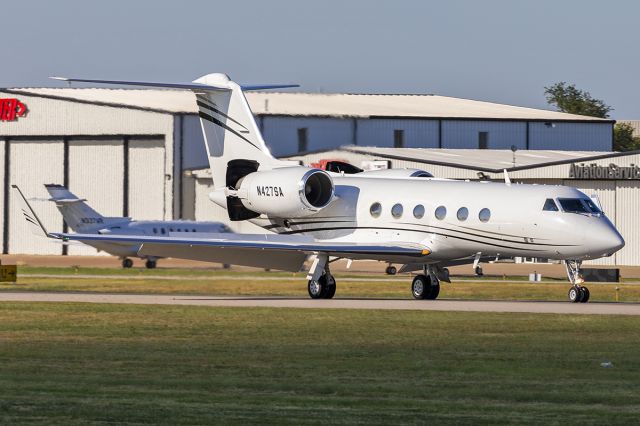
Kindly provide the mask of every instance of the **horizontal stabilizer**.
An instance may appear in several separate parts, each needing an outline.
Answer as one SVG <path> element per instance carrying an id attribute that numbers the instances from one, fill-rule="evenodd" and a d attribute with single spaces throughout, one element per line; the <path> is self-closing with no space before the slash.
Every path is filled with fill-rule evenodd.
<path id="1" fill-rule="evenodd" d="M 116 85 L 127 85 L 145 87 L 166 88 L 181 89 L 197 91 L 230 91 L 232 88 L 222 84 L 221 85 L 205 84 L 194 82 L 183 83 L 163 82 L 149 82 L 135 81 L 113 80 L 91 79 L 60 77 L 53 76 L 49 78 L 61 81 L 105 84 Z M 296 84 L 266 84 L 264 85 L 242 85 L 240 86 L 243 91 L 278 89 L 300 87 Z"/>

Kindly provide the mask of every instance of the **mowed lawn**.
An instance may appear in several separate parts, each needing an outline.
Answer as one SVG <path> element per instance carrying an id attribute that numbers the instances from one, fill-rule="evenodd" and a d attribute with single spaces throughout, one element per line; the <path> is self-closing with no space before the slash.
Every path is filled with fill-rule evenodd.
<path id="1" fill-rule="evenodd" d="M 384 311 L 266 309 L 35 303 L 2 303 L 0 307 L 0 423 L 91 424 L 105 423 L 222 424 L 316 424 L 481 423 L 632 424 L 640 417 L 640 317 Z"/>
<path id="2" fill-rule="evenodd" d="M 130 293 L 177 294 L 271 296 L 307 297 L 307 282 L 304 274 L 259 271 L 251 272 L 193 270 L 96 269 L 48 268 L 24 268 L 19 271 L 18 283 L 0 283 L 0 291 L 76 291 Z M 520 277 L 472 279 L 465 277 L 453 277 L 453 284 L 442 284 L 439 298 L 481 300 L 543 300 L 566 301 L 570 284 L 563 280 L 548 280 L 538 283 L 531 283 Z M 338 285 L 336 297 L 411 298 L 410 287 L 412 276 L 408 274 L 391 277 L 374 274 L 370 275 L 338 273 L 336 277 Z M 613 284 L 587 283 L 593 301 L 618 301 L 627 302 L 640 301 L 640 285 L 620 283 Z"/>

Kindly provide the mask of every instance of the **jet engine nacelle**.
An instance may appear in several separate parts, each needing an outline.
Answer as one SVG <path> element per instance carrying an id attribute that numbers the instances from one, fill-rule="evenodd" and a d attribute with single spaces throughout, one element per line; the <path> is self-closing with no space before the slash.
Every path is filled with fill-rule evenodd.
<path id="1" fill-rule="evenodd" d="M 246 208 L 254 212 L 274 217 L 294 218 L 307 216 L 315 213 L 325 207 L 332 201 L 334 194 L 334 184 L 329 174 L 321 170 L 303 167 L 287 167 L 270 170 L 253 172 L 240 179 L 237 184 L 237 196 Z"/>

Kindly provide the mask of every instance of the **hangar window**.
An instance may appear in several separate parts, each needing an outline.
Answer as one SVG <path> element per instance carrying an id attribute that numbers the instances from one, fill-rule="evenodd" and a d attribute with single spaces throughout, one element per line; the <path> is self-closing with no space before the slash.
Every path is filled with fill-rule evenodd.
<path id="1" fill-rule="evenodd" d="M 299 128 L 297 129 L 298 141 L 298 152 L 304 152 L 308 150 L 308 129 L 306 128 Z"/>
<path id="2" fill-rule="evenodd" d="M 403 148 L 404 146 L 404 130 L 398 129 L 394 131 L 394 148 Z"/>
<path id="3" fill-rule="evenodd" d="M 424 206 L 419 204 L 420 205 L 416 205 L 413 210 L 413 214 L 416 219 L 420 219 L 424 216 L 425 212 L 425 210 Z"/>
<path id="4" fill-rule="evenodd" d="M 579 199 L 564 199 L 562 198 L 558 200 L 563 210 L 563 211 L 573 213 L 590 213 L 586 205 Z"/>
<path id="5" fill-rule="evenodd" d="M 469 212 L 467 208 L 465 207 L 461 207 L 457 212 L 457 216 L 458 220 L 463 221 L 465 221 L 468 217 Z"/>
<path id="6" fill-rule="evenodd" d="M 478 216 L 480 221 L 483 222 L 488 222 L 491 216 L 491 213 L 489 209 L 488 208 L 485 208 L 481 209 Z"/>
<path id="7" fill-rule="evenodd" d="M 484 131 L 482 131 L 478 133 L 478 148 L 481 149 L 487 149 L 488 147 L 488 132 Z"/>
<path id="8" fill-rule="evenodd" d="M 546 200 L 544 205 L 543 207 L 543 211 L 559 211 L 559 210 L 554 200 L 550 198 Z"/>
<path id="9" fill-rule="evenodd" d="M 403 212 L 403 206 L 400 204 L 395 204 L 392 208 L 391 212 L 393 217 L 395 218 L 399 218 L 402 216 Z"/>
<path id="10" fill-rule="evenodd" d="M 380 216 L 382 211 L 382 207 L 380 203 L 378 202 L 376 202 L 372 204 L 370 208 L 370 215 L 376 218 Z"/>
<path id="11" fill-rule="evenodd" d="M 446 217 L 446 213 L 447 213 L 446 207 L 442 206 L 440 206 L 436 208 L 435 212 L 435 216 L 438 220 L 442 220 Z"/>

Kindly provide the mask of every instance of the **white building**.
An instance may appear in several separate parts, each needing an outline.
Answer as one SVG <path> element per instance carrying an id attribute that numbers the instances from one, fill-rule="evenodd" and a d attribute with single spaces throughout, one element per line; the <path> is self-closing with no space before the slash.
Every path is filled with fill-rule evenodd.
<path id="1" fill-rule="evenodd" d="M 203 196 L 211 184 L 194 97 L 190 92 L 162 90 L 84 89 L 23 89 L 0 89 L 0 159 L 3 184 L 0 190 L 0 240 L 3 253 L 89 254 L 96 252 L 89 248 L 50 244 L 31 235 L 21 217 L 11 185 L 18 184 L 30 197 L 47 198 L 43 183 L 62 183 L 87 200 L 102 214 L 116 216 L 131 216 L 136 219 L 170 219 L 174 218 L 219 219 L 225 214 Z M 501 148 L 575 150 L 610 151 L 613 121 L 540 110 L 430 95 L 369 95 L 274 93 L 258 93 L 246 94 L 272 152 L 280 156 L 330 149 L 345 145 L 388 147 Z M 64 231 L 63 222 L 52 203 L 41 202 L 36 205 L 50 231 Z M 252 225 L 233 223 L 236 231 L 250 230 Z"/>

